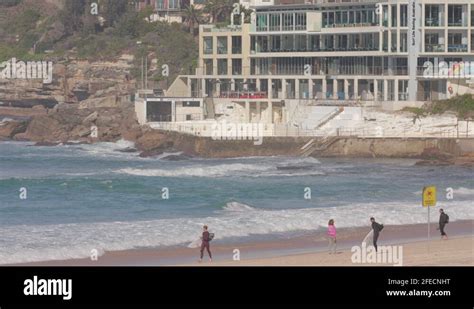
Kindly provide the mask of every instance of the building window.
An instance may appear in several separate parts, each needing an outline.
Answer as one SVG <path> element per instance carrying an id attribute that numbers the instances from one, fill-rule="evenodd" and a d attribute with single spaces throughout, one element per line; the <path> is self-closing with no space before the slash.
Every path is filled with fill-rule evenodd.
<path id="1" fill-rule="evenodd" d="M 213 60 L 211 59 L 205 59 L 204 62 L 204 70 L 205 70 L 204 74 L 207 75 L 213 75 Z"/>
<path id="2" fill-rule="evenodd" d="M 180 1 L 178 0 L 168 0 L 169 2 L 168 1 L 169 5 L 169 9 L 179 9 L 180 7 Z"/>
<path id="3" fill-rule="evenodd" d="M 439 18 L 440 14 L 439 5 L 426 5 L 425 8 L 425 26 L 431 27 L 435 27 L 440 26 L 440 22 Z"/>
<path id="4" fill-rule="evenodd" d="M 467 52 L 467 44 L 463 44 L 463 34 L 461 33 L 449 33 L 448 36 L 448 52 Z"/>
<path id="5" fill-rule="evenodd" d="M 319 51 L 320 49 L 320 36 L 318 35 L 311 35 L 310 38 L 310 47 L 311 51 Z"/>
<path id="6" fill-rule="evenodd" d="M 257 31 L 267 31 L 268 29 L 268 15 L 266 14 L 257 14 Z"/>
<path id="7" fill-rule="evenodd" d="M 213 37 L 204 37 L 203 41 L 204 47 L 203 45 L 204 54 L 212 54 L 213 52 Z"/>
<path id="8" fill-rule="evenodd" d="M 449 5 L 448 8 L 448 26 L 463 26 L 463 20 L 462 16 L 463 6 L 461 5 Z"/>
<path id="9" fill-rule="evenodd" d="M 232 59 L 232 74 L 235 75 L 242 75 L 242 60 L 240 59 Z"/>
<path id="10" fill-rule="evenodd" d="M 165 0 L 157 0 L 156 3 L 156 8 L 158 9 L 162 9 L 160 10 L 166 9 L 165 4 Z"/>
<path id="11" fill-rule="evenodd" d="M 281 37 L 279 36 L 272 36 L 271 39 L 271 51 L 273 52 L 277 52 L 281 51 Z"/>
<path id="12" fill-rule="evenodd" d="M 400 26 L 403 27 L 407 27 L 408 25 L 408 6 L 406 5 L 400 5 Z"/>
<path id="13" fill-rule="evenodd" d="M 293 13 L 283 13 L 283 31 L 289 31 L 294 30 L 294 17 Z"/>
<path id="14" fill-rule="evenodd" d="M 232 54 L 241 54 L 242 52 L 242 37 L 240 36 L 232 36 Z"/>
<path id="15" fill-rule="evenodd" d="M 471 27 L 474 27 L 474 5 L 471 4 Z"/>
<path id="16" fill-rule="evenodd" d="M 425 35 L 425 52 L 444 52 L 444 48 L 443 46 L 439 44 L 439 34 L 437 33 L 428 33 L 426 34 Z"/>
<path id="17" fill-rule="evenodd" d="M 397 13 L 397 7 L 396 5 L 392 5 L 391 14 L 392 15 L 391 18 L 391 27 L 397 27 L 397 22 L 398 18 Z"/>
<path id="18" fill-rule="evenodd" d="M 272 31 L 280 31 L 281 22 L 280 15 L 281 14 L 270 14 L 270 23 L 269 30 Z"/>
<path id="19" fill-rule="evenodd" d="M 217 64 L 218 75 L 227 75 L 227 59 L 218 59 Z"/>
<path id="20" fill-rule="evenodd" d="M 306 30 L 306 22 L 307 24 L 306 17 L 306 13 L 295 13 L 295 22 L 296 20 L 295 26 L 295 30 Z"/>
<path id="21" fill-rule="evenodd" d="M 225 37 L 217 37 L 217 54 L 227 54 L 227 37 L 223 36 Z"/>
<path id="22" fill-rule="evenodd" d="M 401 32 L 400 35 L 400 52 L 407 52 L 408 50 L 407 45 L 408 47 L 408 37 L 406 32 Z"/>
<path id="23" fill-rule="evenodd" d="M 307 51 L 307 39 L 306 35 L 297 35 L 295 36 L 295 40 L 296 50 L 299 51 Z"/>

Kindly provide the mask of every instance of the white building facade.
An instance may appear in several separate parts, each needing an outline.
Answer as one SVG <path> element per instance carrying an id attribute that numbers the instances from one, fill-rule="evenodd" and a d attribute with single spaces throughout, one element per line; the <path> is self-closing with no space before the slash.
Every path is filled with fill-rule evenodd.
<path id="1" fill-rule="evenodd" d="M 279 135 L 278 130 L 279 125 L 301 128 L 304 123 L 318 130 L 340 122 L 334 129 L 357 125 L 366 118 L 360 109 L 365 105 L 387 110 L 399 110 L 406 106 L 419 106 L 428 101 L 446 99 L 459 94 L 474 93 L 474 3 L 470 0 L 318 0 L 309 1 L 275 0 L 274 5 L 265 5 L 259 1 L 249 1 L 249 6 L 256 12 L 250 17 L 251 23 L 225 27 L 201 25 L 199 37 L 199 59 L 196 74 L 179 76 L 165 94 L 174 97 L 203 98 L 206 114 L 216 120 L 225 118 L 237 122 L 261 122 L 274 125 L 275 135 Z M 326 107 L 317 109 L 313 106 Z"/>

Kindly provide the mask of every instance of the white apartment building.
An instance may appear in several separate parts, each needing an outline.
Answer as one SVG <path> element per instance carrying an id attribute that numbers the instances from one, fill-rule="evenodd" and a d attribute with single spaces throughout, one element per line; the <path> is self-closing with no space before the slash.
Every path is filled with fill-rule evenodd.
<path id="1" fill-rule="evenodd" d="M 332 106 L 333 111 L 319 117 L 331 119 L 344 111 L 337 106 L 353 106 L 375 106 L 388 110 L 398 110 L 406 106 L 419 106 L 427 101 L 449 98 L 457 94 L 474 93 L 474 3 L 470 0 L 276 0 L 272 5 L 263 5 L 261 1 L 249 1 L 250 7 L 255 10 L 250 23 L 225 27 L 201 25 L 199 37 L 199 64 L 195 75 L 180 75 L 166 92 L 166 96 L 197 98 L 204 98 L 205 117 L 216 119 L 222 116 L 241 122 L 261 122 L 271 124 L 288 124 L 312 111 L 301 107 L 312 106 Z"/>

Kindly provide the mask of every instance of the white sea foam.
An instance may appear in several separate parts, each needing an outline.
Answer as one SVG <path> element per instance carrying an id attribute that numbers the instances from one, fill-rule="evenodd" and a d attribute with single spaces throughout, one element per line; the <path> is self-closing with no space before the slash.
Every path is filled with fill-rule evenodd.
<path id="1" fill-rule="evenodd" d="M 90 155 L 99 156 L 111 156 L 109 155 L 118 156 L 136 156 L 136 153 L 125 153 L 117 151 L 121 149 L 132 148 L 134 147 L 134 143 L 122 139 L 116 142 L 104 142 L 91 144 L 73 145 L 66 145 L 63 147 L 79 147 L 86 153 Z"/>
<path id="2" fill-rule="evenodd" d="M 458 196 L 458 195 L 463 197 L 468 196 L 474 196 L 474 189 L 467 188 L 463 187 L 458 187 L 460 188 L 453 188 L 453 193 L 454 197 Z M 418 190 L 418 191 L 413 192 L 414 195 L 421 196 L 422 192 L 422 190 Z M 441 193 L 447 193 L 444 191 L 445 189 L 444 187 L 443 190 Z M 439 190 L 438 193 L 439 195 Z"/>
<path id="3" fill-rule="evenodd" d="M 426 223 L 426 209 L 416 204 L 384 203 L 353 204 L 348 206 L 283 210 L 267 210 L 251 207 L 242 203 L 234 202 L 227 205 L 213 217 L 165 219 L 149 221 L 62 224 L 52 225 L 29 225 L 0 227 L 0 235 L 2 235 L 2 245 L 0 249 L 0 264 L 89 257 L 93 248 L 101 252 L 146 247 L 154 247 L 176 245 L 185 245 L 196 239 L 202 225 L 207 224 L 216 235 L 216 241 L 224 241 L 229 237 L 243 237 L 258 234 L 280 233 L 305 230 L 309 231 L 324 228 L 329 218 L 333 218 L 339 228 L 348 227 L 365 226 L 369 227 L 368 217 L 374 216 L 378 221 L 388 225 Z M 451 221 L 473 219 L 472 209 L 474 202 L 440 202 L 439 206 L 444 208 L 449 215 Z"/>
<path id="4" fill-rule="evenodd" d="M 223 209 L 227 211 L 251 211 L 255 210 L 254 208 L 248 205 L 242 203 L 236 202 L 230 202 L 226 204 Z"/>
<path id="5" fill-rule="evenodd" d="M 247 160 L 235 164 L 233 159 L 217 160 L 195 160 L 192 166 L 183 166 L 172 168 L 168 167 L 160 168 L 125 168 L 114 171 L 117 173 L 137 176 L 156 177 L 219 177 L 232 176 L 255 177 L 271 177 L 275 176 L 288 177 L 314 175 L 326 175 L 323 171 L 316 170 L 312 168 L 311 163 L 316 168 L 320 168 L 320 163 L 317 159 L 311 158 L 273 158 L 273 160 L 263 160 L 260 158 L 254 158 L 254 163 Z M 305 168 L 286 169 L 279 170 L 277 166 L 293 166 L 297 167 L 302 164 L 305 164 Z M 165 157 L 172 154 L 164 154 Z"/>
<path id="6" fill-rule="evenodd" d="M 457 189 L 454 189 L 454 194 L 457 195 L 467 196 L 470 195 L 474 195 L 474 189 L 464 188 L 466 187 L 461 187 Z"/>
<path id="7" fill-rule="evenodd" d="M 266 165 L 235 163 L 233 164 L 204 165 L 198 166 L 194 165 L 189 167 L 186 166 L 172 169 L 141 169 L 129 168 L 121 169 L 115 172 L 137 176 L 158 177 L 209 177 L 232 176 L 238 172 L 243 173 L 263 171 L 268 170 L 273 167 Z"/>

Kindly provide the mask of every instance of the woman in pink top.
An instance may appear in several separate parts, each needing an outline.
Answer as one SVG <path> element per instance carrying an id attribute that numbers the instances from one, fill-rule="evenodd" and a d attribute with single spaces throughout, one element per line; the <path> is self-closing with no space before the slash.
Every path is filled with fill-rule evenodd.
<path id="1" fill-rule="evenodd" d="M 329 242 L 329 254 L 334 253 L 335 255 L 336 251 L 336 228 L 334 224 L 334 220 L 332 219 L 330 219 L 328 223 L 328 229 L 327 233 Z"/>

